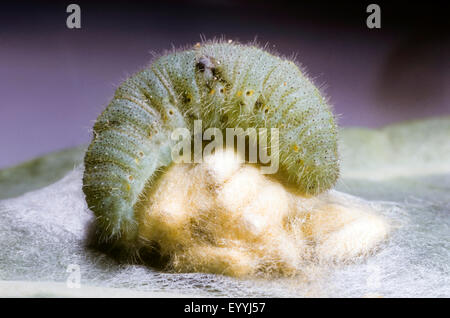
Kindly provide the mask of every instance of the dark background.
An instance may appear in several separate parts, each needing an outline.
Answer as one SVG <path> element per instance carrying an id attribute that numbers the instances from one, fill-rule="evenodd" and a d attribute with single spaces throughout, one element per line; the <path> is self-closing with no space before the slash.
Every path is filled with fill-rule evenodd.
<path id="1" fill-rule="evenodd" d="M 0 169 L 47 152 L 90 142 L 90 130 L 97 116 L 108 103 L 117 85 L 128 76 L 137 71 L 151 59 L 151 51 L 158 53 L 173 46 L 178 47 L 198 42 L 201 34 L 208 39 L 222 36 L 244 42 L 255 40 L 289 56 L 295 53 L 298 61 L 304 65 L 316 84 L 322 86 L 329 97 L 342 126 L 379 127 L 393 122 L 435 116 L 450 115 L 449 29 L 447 24 L 450 14 L 443 2 L 433 1 L 416 2 L 402 1 L 313 1 L 303 2 L 272 1 L 159 1 L 144 2 L 74 1 L 16 2 L 0 6 Z M 382 29 L 368 29 L 366 25 L 366 7 L 370 2 L 381 5 Z M 67 29 L 66 24 L 66 6 L 74 2 L 81 6 L 82 29 Z"/>

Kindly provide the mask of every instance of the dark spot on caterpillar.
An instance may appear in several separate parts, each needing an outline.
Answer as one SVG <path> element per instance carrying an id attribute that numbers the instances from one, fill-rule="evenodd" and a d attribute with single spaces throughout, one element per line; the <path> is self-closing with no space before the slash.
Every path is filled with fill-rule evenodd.
<path id="1" fill-rule="evenodd" d="M 183 96 L 183 101 L 186 105 L 187 104 L 191 103 L 192 99 L 190 95 L 186 94 L 184 95 Z"/>
<path id="2" fill-rule="evenodd" d="M 260 96 L 255 103 L 255 109 L 260 109 L 263 105 L 264 103 L 261 97 L 262 96 Z"/>
<path id="3" fill-rule="evenodd" d="M 212 68 L 211 70 L 214 77 L 214 80 L 218 80 L 221 76 L 220 71 L 219 69 L 215 67 L 216 68 Z"/>
<path id="4" fill-rule="evenodd" d="M 187 115 L 190 120 L 195 120 L 200 118 L 195 114 L 191 113 L 190 113 L 188 114 Z"/>
<path id="5" fill-rule="evenodd" d="M 197 69 L 201 72 L 203 72 L 208 69 L 212 71 L 215 69 L 215 59 L 211 57 L 207 56 L 204 56 L 200 57 L 197 63 Z"/>
<path id="6" fill-rule="evenodd" d="M 227 122 L 228 120 L 228 116 L 225 114 L 224 113 L 221 117 L 221 118 L 223 122 Z"/>
<path id="7" fill-rule="evenodd" d="M 173 110 L 169 110 L 169 115 L 173 115 L 174 114 Z"/>
<path id="8" fill-rule="evenodd" d="M 106 124 L 106 126 L 119 126 L 120 124 L 120 122 L 114 119 L 115 120 L 108 120 Z"/>
<path id="9" fill-rule="evenodd" d="M 131 175 L 127 178 L 131 181 L 133 181 L 134 177 Z"/>
<path id="10" fill-rule="evenodd" d="M 204 72 L 205 69 L 205 65 L 204 64 L 199 62 L 199 63 L 196 64 L 197 69 L 201 72 Z"/>

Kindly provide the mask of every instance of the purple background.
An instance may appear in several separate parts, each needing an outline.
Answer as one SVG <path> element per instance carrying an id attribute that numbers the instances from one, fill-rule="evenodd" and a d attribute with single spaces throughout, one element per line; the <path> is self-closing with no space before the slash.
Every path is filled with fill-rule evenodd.
<path id="1" fill-rule="evenodd" d="M 91 128 L 97 116 L 108 103 L 117 85 L 128 76 L 143 67 L 151 58 L 150 50 L 156 52 L 198 42 L 202 33 L 207 39 L 222 35 L 245 42 L 257 38 L 258 42 L 288 56 L 294 53 L 317 84 L 322 86 L 329 97 L 342 126 L 356 126 L 377 127 L 397 121 L 450 114 L 449 42 L 447 29 L 439 15 L 440 6 L 421 7 L 405 12 L 402 6 L 390 6 L 382 4 L 382 30 L 370 30 L 365 27 L 366 4 L 347 4 L 343 7 L 324 2 L 320 5 L 292 5 L 283 1 L 264 5 L 254 1 L 193 1 L 171 1 L 149 5 L 116 3 L 72 1 L 81 5 L 82 29 L 67 30 L 65 8 L 70 2 L 19 3 L 2 8 L 0 17 L 0 169 L 48 152 L 90 142 Z"/>

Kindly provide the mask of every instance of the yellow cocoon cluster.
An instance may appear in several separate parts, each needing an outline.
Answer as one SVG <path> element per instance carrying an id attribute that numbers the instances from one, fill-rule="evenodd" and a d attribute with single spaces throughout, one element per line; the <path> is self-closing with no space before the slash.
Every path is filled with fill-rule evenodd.
<path id="1" fill-rule="evenodd" d="M 150 248 L 157 246 L 160 254 L 168 260 L 168 269 L 177 272 L 204 272 L 238 276 L 293 276 L 312 264 L 346 262 L 371 253 L 377 245 L 387 237 L 389 230 L 387 222 L 371 210 L 369 206 L 348 195 L 333 191 L 317 196 L 305 196 L 285 187 L 278 181 L 262 174 L 257 166 L 242 163 L 233 150 L 228 150 L 209 156 L 200 164 L 173 164 L 161 177 L 137 208 L 140 241 Z"/>

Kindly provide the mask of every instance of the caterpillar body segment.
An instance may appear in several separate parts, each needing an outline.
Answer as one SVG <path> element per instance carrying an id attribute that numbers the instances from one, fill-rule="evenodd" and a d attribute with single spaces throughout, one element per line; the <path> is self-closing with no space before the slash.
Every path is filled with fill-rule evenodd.
<path id="1" fill-rule="evenodd" d="M 273 55 L 255 46 L 223 43 L 206 43 L 185 51 L 177 52 L 160 57 L 151 65 L 127 80 L 116 90 L 114 98 L 94 124 L 94 137 L 85 155 L 85 170 L 83 180 L 83 188 L 88 206 L 97 215 L 99 240 L 103 242 L 123 242 L 132 244 L 136 243 L 138 228 L 134 215 L 135 206 L 143 192 L 154 180 L 157 171 L 171 163 L 171 148 L 175 142 L 169 137 L 175 128 L 192 128 L 194 120 L 203 120 L 203 130 L 210 127 L 227 128 L 279 128 L 279 152 L 280 172 L 303 193 L 315 195 L 331 188 L 335 183 L 339 174 L 337 146 L 337 129 L 333 115 L 327 103 L 318 90 L 293 62 Z"/>

